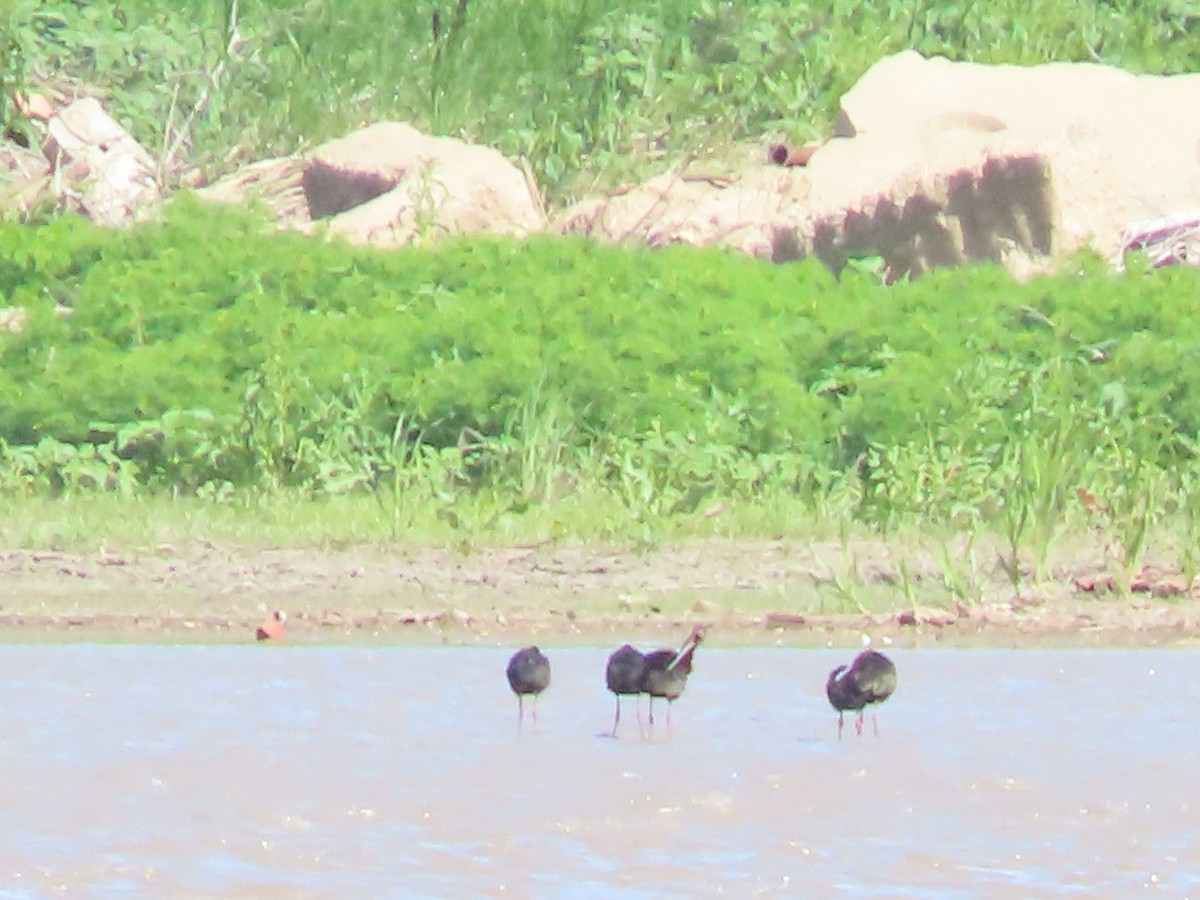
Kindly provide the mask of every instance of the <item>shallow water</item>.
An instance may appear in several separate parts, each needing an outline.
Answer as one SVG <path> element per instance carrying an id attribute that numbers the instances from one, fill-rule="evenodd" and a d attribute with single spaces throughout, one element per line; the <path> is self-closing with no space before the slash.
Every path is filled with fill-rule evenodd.
<path id="1" fill-rule="evenodd" d="M 896 650 L 900 689 L 878 712 L 880 734 L 839 740 L 822 689 L 827 672 L 853 651 L 702 648 L 669 732 L 661 715 L 653 733 L 642 737 L 628 700 L 617 741 L 599 736 L 612 724 L 613 701 L 602 685 L 606 649 L 551 650 L 555 681 L 542 699 L 538 727 L 516 728 L 516 704 L 502 676 L 511 649 L 61 645 L 0 647 L 0 896 L 227 896 L 283 897 L 536 895 L 557 897 L 794 894 L 802 896 L 1119 896 L 1149 890 L 1169 896 L 1200 896 L 1200 790 L 1194 686 L 1200 683 L 1200 653 L 1178 650 Z"/>

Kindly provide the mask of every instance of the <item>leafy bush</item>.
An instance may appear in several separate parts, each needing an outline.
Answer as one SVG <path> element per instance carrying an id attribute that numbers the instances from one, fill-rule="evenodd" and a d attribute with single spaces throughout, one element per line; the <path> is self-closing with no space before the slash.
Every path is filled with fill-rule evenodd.
<path id="1" fill-rule="evenodd" d="M 0 302 L 27 310 L 24 327 L 0 337 L 0 492 L 32 498 L 152 492 L 226 500 L 260 494 L 331 498 L 348 492 L 372 497 L 395 535 L 430 520 L 464 540 L 525 520 L 542 535 L 588 523 L 592 536 L 654 541 L 666 529 L 732 506 L 755 533 L 787 533 L 805 520 L 891 531 L 914 527 L 998 533 L 1008 548 L 1001 561 L 1015 584 L 1030 570 L 1045 575 L 1050 549 L 1065 528 L 1089 529 L 1122 566 L 1134 567 L 1149 543 L 1175 536 L 1187 572 L 1200 569 L 1192 538 L 1199 534 L 1200 364 L 1199 272 L 1186 268 L 1109 275 L 1100 261 L 1082 258 L 1058 274 L 1018 284 L 996 266 L 936 271 L 917 281 L 889 287 L 850 271 L 837 282 L 817 263 L 774 265 L 711 249 L 610 247 L 583 239 L 453 239 L 428 247 L 383 252 L 280 233 L 253 217 L 180 197 L 162 222 L 111 232 L 67 216 L 40 226 L 0 225 Z M 960 571 L 956 597 L 977 593 Z"/>
<path id="2" fill-rule="evenodd" d="M 145 482 L 194 491 L 209 483 L 299 485 L 320 493 L 385 483 L 417 444 L 436 452 L 471 444 L 520 458 L 524 432 L 550 432 L 556 461 L 634 440 L 621 451 L 649 471 L 678 458 L 676 477 L 733 491 L 757 457 L 798 456 L 805 470 L 855 473 L 865 483 L 864 510 L 919 508 L 930 472 L 903 486 L 887 482 L 885 473 L 904 463 L 947 466 L 947 449 L 995 469 L 1015 437 L 1048 434 L 1088 453 L 1120 434 L 1122 446 L 1165 468 L 1190 459 L 1200 424 L 1197 275 L 1193 270 L 1137 271 L 1117 279 L 1087 260 L 1063 274 L 1018 284 L 996 267 L 938 271 L 917 282 L 886 288 L 853 273 L 836 283 L 816 262 L 777 267 L 720 251 L 678 247 L 658 251 L 608 246 L 582 239 L 463 239 L 387 253 L 275 233 L 251 216 L 179 198 L 162 223 L 109 232 L 67 216 L 42 226 L 0 226 L 0 277 L 5 303 L 28 310 L 26 327 L 0 337 L 0 437 L 10 448 L 62 444 L 108 446 Z M 976 504 L 982 489 L 976 483 L 962 498 Z"/>

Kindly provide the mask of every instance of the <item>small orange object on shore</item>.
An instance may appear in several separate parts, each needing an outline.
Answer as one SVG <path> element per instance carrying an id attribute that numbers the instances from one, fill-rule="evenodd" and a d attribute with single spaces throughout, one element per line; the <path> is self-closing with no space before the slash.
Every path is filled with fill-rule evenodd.
<path id="1" fill-rule="evenodd" d="M 286 625 L 286 613 L 276 609 L 263 623 L 259 625 L 256 631 L 256 640 L 260 641 L 271 640 L 277 640 L 283 636 Z"/>

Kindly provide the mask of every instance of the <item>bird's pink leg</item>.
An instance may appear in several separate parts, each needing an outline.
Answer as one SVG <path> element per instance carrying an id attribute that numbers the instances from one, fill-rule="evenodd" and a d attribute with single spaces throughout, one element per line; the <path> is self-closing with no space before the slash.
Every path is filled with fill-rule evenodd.
<path id="1" fill-rule="evenodd" d="M 864 720 L 864 711 L 860 709 L 855 720 L 855 728 L 857 736 L 861 736 L 863 732 Z"/>

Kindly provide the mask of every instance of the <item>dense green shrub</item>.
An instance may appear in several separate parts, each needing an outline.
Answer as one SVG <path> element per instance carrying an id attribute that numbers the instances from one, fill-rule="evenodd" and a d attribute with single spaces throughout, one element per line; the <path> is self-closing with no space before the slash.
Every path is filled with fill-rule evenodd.
<path id="1" fill-rule="evenodd" d="M 432 247 L 381 253 L 274 232 L 241 212 L 205 207 L 179 197 L 162 223 L 106 232 L 69 215 L 35 227 L 0 225 L 0 304 L 25 310 L 24 327 L 0 335 L 0 493 L 35 497 L 150 490 L 221 498 L 294 489 L 307 496 L 362 492 L 400 528 L 428 513 L 458 532 L 470 505 L 483 528 L 536 507 L 561 510 L 582 495 L 607 508 L 603 527 L 644 538 L 648 521 L 698 517 L 712 498 L 753 509 L 765 534 L 800 507 L 813 519 L 1001 532 L 1015 582 L 1020 549 L 1041 567 L 1055 533 L 1074 517 L 1127 567 L 1137 560 L 1154 516 L 1178 532 L 1188 577 L 1200 568 L 1200 395 L 1197 272 L 1184 268 L 1110 276 L 1096 259 L 1022 285 L 994 266 L 940 271 L 888 289 L 851 270 L 838 282 L 816 264 L 772 266 L 713 250 L 609 247 L 579 239 L 449 240 Z M 263 0 L 235 3 L 16 0 L 0 11 L 0 132 L 27 144 L 38 137 L 16 112 L 15 95 L 46 78 L 85 81 L 158 160 L 166 184 L 194 165 L 213 176 L 250 157 L 289 152 L 385 117 L 492 145 L 527 162 L 554 205 L 583 191 L 766 135 L 805 138 L 828 132 L 841 94 L 881 55 L 907 48 L 982 62 L 1098 61 L 1161 75 L 1193 71 L 1200 52 L 1196 14 L 1172 0 L 845 3 L 518 0 L 507 4 L 430 0 L 387 6 L 355 0 Z M 1099 496 L 1098 506 L 1075 500 L 1079 487 Z"/>
<path id="2" fill-rule="evenodd" d="M 1200 309 L 1194 270 L 1138 271 L 1116 278 L 1088 259 L 1060 274 L 1020 284 L 995 267 L 937 271 L 916 282 L 885 287 L 852 272 L 838 282 L 816 263 L 777 266 L 710 249 L 613 247 L 581 239 L 462 239 L 386 253 L 273 232 L 252 216 L 179 198 L 164 222 L 108 232 L 67 216 L 42 226 L 0 226 L 0 278 L 4 303 L 28 310 L 26 327 L 0 337 L 0 437 L 9 447 L 104 446 L 136 469 L 136 480 L 191 491 L 210 484 L 294 484 L 317 490 L 377 486 L 416 452 L 487 448 L 480 459 L 513 458 L 535 430 L 554 432 L 556 460 L 611 451 L 645 460 L 651 435 L 677 460 L 684 494 L 690 466 L 696 483 L 725 485 L 756 458 L 795 457 L 804 471 L 849 473 L 864 480 L 864 511 L 917 507 L 930 473 L 903 487 L 888 480 L 898 466 L 985 460 L 991 473 L 1022 438 L 1092 456 L 1119 437 L 1122 449 L 1165 469 L 1189 461 L 1200 426 Z M 994 482 L 986 471 L 965 497 Z M 469 479 L 489 475 L 486 467 L 465 470 Z"/>

